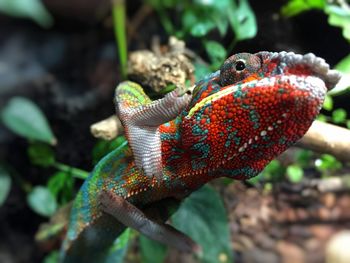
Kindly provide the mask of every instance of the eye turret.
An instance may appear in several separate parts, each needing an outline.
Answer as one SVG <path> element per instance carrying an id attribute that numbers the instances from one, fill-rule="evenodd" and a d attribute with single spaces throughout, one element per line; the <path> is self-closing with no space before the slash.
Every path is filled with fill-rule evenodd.
<path id="1" fill-rule="evenodd" d="M 231 85 L 243 80 L 248 77 L 252 74 L 257 73 L 261 67 L 262 63 L 260 57 L 253 54 L 247 53 L 238 53 L 228 58 L 223 64 L 220 69 L 220 81 L 222 86 L 226 86 Z"/>

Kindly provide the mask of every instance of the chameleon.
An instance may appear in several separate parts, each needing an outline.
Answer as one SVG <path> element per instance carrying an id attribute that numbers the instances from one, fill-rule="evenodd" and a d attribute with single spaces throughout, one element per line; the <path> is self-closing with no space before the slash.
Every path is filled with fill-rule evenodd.
<path id="1" fill-rule="evenodd" d="M 246 180 L 259 174 L 270 161 L 290 147 L 305 134 L 322 107 L 326 92 L 334 87 L 340 79 L 340 74 L 336 70 L 331 70 L 325 61 L 311 53 L 302 55 L 291 52 L 271 52 L 263 51 L 254 54 L 240 53 L 231 56 L 224 62 L 219 70 L 207 76 L 190 88 L 179 87 L 158 100 L 152 101 L 138 84 L 129 81 L 123 82 L 117 86 L 115 93 L 116 112 L 125 129 L 127 142 L 104 157 L 96 166 L 79 191 L 73 205 L 68 231 L 61 249 L 61 262 L 92 262 L 96 263 L 111 262 L 110 249 L 126 226 L 133 228 L 153 239 L 174 247 L 182 251 L 198 253 L 201 249 L 193 240 L 165 222 L 173 211 L 184 198 L 214 178 L 225 177 L 240 180 Z"/>

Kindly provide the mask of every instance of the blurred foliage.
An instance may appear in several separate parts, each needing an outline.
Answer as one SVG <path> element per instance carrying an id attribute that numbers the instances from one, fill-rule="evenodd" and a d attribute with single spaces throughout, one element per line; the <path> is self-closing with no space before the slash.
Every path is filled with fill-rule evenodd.
<path id="1" fill-rule="evenodd" d="M 334 156 L 327 154 L 323 154 L 319 157 L 321 158 L 316 159 L 315 162 L 316 169 L 320 171 L 321 172 L 323 176 L 326 176 L 330 173 L 328 172 L 333 172 L 342 168 L 342 163 L 337 160 Z"/>
<path id="2" fill-rule="evenodd" d="M 343 75 L 340 81 L 333 90 L 331 90 L 328 94 L 332 96 L 335 96 L 342 95 L 350 91 L 350 54 L 349 54 L 340 61 L 335 67 L 335 69 L 339 70 Z"/>
<path id="3" fill-rule="evenodd" d="M 48 189 L 55 198 L 57 202 L 61 205 L 67 204 L 67 203 L 73 199 L 74 187 L 74 183 L 75 181 L 73 176 L 72 176 L 68 173 L 61 171 L 59 171 L 55 173 L 48 179 L 47 186 Z"/>
<path id="4" fill-rule="evenodd" d="M 340 6 L 329 4 L 325 6 L 325 12 L 327 13 L 329 17 L 328 21 L 330 25 L 343 28 L 342 29 L 344 38 L 350 41 L 350 10 L 349 6 L 345 7 L 346 6 Z"/>
<path id="5" fill-rule="evenodd" d="M 37 140 L 54 145 L 56 143 L 56 139 L 53 134 L 46 118 L 37 105 L 28 99 L 21 97 L 13 97 L 7 104 L 4 108 L 1 113 L 1 120 L 10 130 L 19 135 L 29 139 Z"/>
<path id="6" fill-rule="evenodd" d="M 0 208 L 7 198 L 11 188 L 12 180 L 9 174 L 5 169 L 4 167 L 0 166 Z"/>
<path id="7" fill-rule="evenodd" d="M 56 145 L 56 140 L 45 116 L 39 107 L 35 103 L 28 99 L 23 97 L 13 97 L 4 107 L 1 112 L 1 121 L 8 129 L 28 140 L 28 144 L 27 151 L 28 157 L 32 164 L 46 168 L 52 167 L 60 170 L 48 179 L 47 186 L 33 186 L 23 177 L 16 175 L 18 181 L 24 182 L 22 188 L 27 194 L 27 201 L 29 206 L 32 210 L 40 215 L 48 217 L 52 215 L 56 210 L 58 206 L 69 202 L 72 198 L 74 190 L 74 177 L 83 179 L 87 178 L 88 173 L 79 169 L 57 162 L 55 157 L 55 153 L 51 145 Z M 3 202 L 11 188 L 11 180 L 8 173 L 1 169 L 0 177 L 1 185 L 0 206 Z"/>
<path id="8" fill-rule="evenodd" d="M 287 167 L 286 173 L 289 180 L 293 183 L 298 183 L 302 181 L 304 175 L 304 171 L 301 166 L 300 166 L 297 164 L 292 164 Z"/>
<path id="9" fill-rule="evenodd" d="M 41 186 L 35 186 L 29 194 L 28 193 L 27 200 L 28 204 L 31 209 L 40 215 L 48 217 L 52 216 L 55 212 L 57 208 L 57 203 L 55 198 L 51 192 L 45 187 Z"/>
<path id="10" fill-rule="evenodd" d="M 167 254 L 167 247 L 164 245 L 156 241 L 150 239 L 143 235 L 141 235 L 139 240 L 140 244 L 141 262 L 142 263 L 162 263 L 164 260 Z"/>
<path id="11" fill-rule="evenodd" d="M 343 36 L 346 40 L 350 42 L 350 7 L 349 2 L 345 1 L 338 1 L 316 0 L 289 0 L 281 9 L 281 13 L 286 17 L 294 16 L 306 11 L 313 10 L 320 10 L 324 12 L 328 17 L 328 23 L 333 26 L 341 28 Z M 344 74 L 340 82 L 329 94 L 334 95 L 338 95 L 348 91 L 350 86 L 350 54 L 343 59 L 334 67 Z"/>
<path id="12" fill-rule="evenodd" d="M 180 207 L 172 217 L 173 224 L 175 227 L 189 236 L 202 247 L 202 252 L 199 256 L 200 262 L 210 263 L 215 262 L 233 262 L 232 257 L 233 259 L 228 221 L 226 211 L 222 200 L 219 194 L 213 189 L 207 185 L 193 193 L 181 203 Z M 191 222 L 188 224 L 183 222 Z"/>
<path id="13" fill-rule="evenodd" d="M 53 22 L 53 18 L 42 3 L 41 0 L 0 0 L 0 11 L 8 15 L 18 17 L 25 18 L 29 18 L 31 19 L 41 26 L 46 28 L 52 26 Z"/>
<path id="14" fill-rule="evenodd" d="M 286 4 L 281 8 L 281 12 L 283 16 L 290 17 L 297 15 L 305 11 L 311 10 L 314 9 L 318 9 L 322 10 L 324 9 L 326 5 L 326 1 L 324 0 L 289 0 L 287 4 Z"/>
<path id="15" fill-rule="evenodd" d="M 46 256 L 43 261 L 43 263 L 58 263 L 59 261 L 59 252 L 56 250 L 53 251 Z"/>
<path id="16" fill-rule="evenodd" d="M 181 39 L 187 40 L 190 37 L 200 38 L 203 42 L 209 57 L 216 66 L 221 64 L 226 57 L 226 54 L 231 52 L 235 44 L 239 41 L 254 38 L 257 32 L 257 25 L 255 15 L 249 4 L 248 0 L 240 0 L 236 1 L 228 0 L 217 1 L 211 0 L 194 0 L 180 1 L 169 0 L 165 1 L 155 0 L 146 1 L 156 10 L 159 15 L 162 26 L 168 35 L 173 35 Z M 225 37 L 229 32 L 229 28 L 235 36 L 231 44 L 228 48 L 224 48 L 219 42 L 212 40 L 209 41 L 210 34 L 217 33 L 221 37 Z M 211 46 L 216 49 L 210 49 Z M 173 21 L 176 20 L 176 25 Z M 177 19 L 172 19 L 176 17 Z"/>
<path id="17" fill-rule="evenodd" d="M 111 0 L 112 2 L 112 9 L 113 25 L 115 37 L 117 42 L 117 46 L 119 58 L 120 66 L 119 65 L 121 75 L 121 79 L 126 79 L 127 75 L 127 62 L 128 56 L 127 51 L 127 47 L 126 24 L 126 13 L 125 0 Z"/>
<path id="18" fill-rule="evenodd" d="M 110 152 L 115 149 L 121 145 L 126 141 L 126 137 L 123 135 L 121 135 L 110 141 L 103 140 L 99 140 L 95 145 L 92 151 L 93 164 L 95 165 L 96 164 L 106 155 Z"/>

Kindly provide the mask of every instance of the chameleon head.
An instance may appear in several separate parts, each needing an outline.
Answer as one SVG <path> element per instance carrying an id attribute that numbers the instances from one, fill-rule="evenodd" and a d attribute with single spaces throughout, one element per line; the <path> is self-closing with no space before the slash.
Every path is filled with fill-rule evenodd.
<path id="1" fill-rule="evenodd" d="M 257 175 L 270 161 L 289 147 L 305 134 L 321 108 L 327 89 L 333 88 L 339 80 L 340 76 L 337 72 L 329 69 L 329 65 L 322 59 L 310 53 L 305 55 L 283 52 L 278 53 L 268 52 L 260 52 L 255 54 L 241 53 L 232 56 L 225 61 L 220 70 L 198 84 L 193 92 L 193 99 L 184 115 L 182 125 L 182 138 L 185 149 L 190 149 L 192 169 L 196 171 L 217 172 L 238 179 L 245 179 Z"/>

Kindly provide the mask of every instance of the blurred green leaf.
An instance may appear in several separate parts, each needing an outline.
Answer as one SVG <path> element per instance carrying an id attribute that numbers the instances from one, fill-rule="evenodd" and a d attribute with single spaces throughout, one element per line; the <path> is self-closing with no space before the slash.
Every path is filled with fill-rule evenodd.
<path id="1" fill-rule="evenodd" d="M 187 30 L 189 30 L 197 23 L 199 18 L 196 15 L 194 11 L 195 10 L 190 9 L 186 9 L 182 15 L 182 23 L 183 27 Z"/>
<path id="2" fill-rule="evenodd" d="M 211 61 L 215 66 L 216 67 L 220 66 L 226 58 L 227 54 L 227 52 L 225 48 L 218 42 L 214 41 L 205 41 L 205 45 L 206 51 Z"/>
<path id="3" fill-rule="evenodd" d="M 33 190 L 28 194 L 27 199 L 27 201 L 30 208 L 38 214 L 47 217 L 49 217 L 53 215 L 57 208 L 57 204 L 55 199 L 51 192 L 45 187 L 41 186 L 37 186 L 33 188 Z"/>
<path id="4" fill-rule="evenodd" d="M 2 206 L 5 201 L 6 200 L 11 188 L 11 185 L 12 181 L 10 176 L 6 170 L 2 167 L 0 165 L 0 206 Z"/>
<path id="5" fill-rule="evenodd" d="M 309 150 L 301 149 L 296 152 L 296 160 L 298 164 L 302 167 L 308 167 L 311 163 L 313 155 L 313 152 Z"/>
<path id="6" fill-rule="evenodd" d="M 164 260 L 166 256 L 167 250 L 166 246 L 165 246 L 158 242 L 150 239 L 143 235 L 140 235 L 140 240 L 141 258 L 141 262 L 144 263 L 162 263 Z"/>
<path id="7" fill-rule="evenodd" d="M 0 11 L 4 13 L 12 16 L 25 18 L 29 18 L 33 20 L 38 24 L 43 27 L 48 27 L 52 26 L 53 22 L 53 18 L 47 10 L 40 0 L 0 0 Z"/>
<path id="8" fill-rule="evenodd" d="M 201 37 L 205 36 L 208 32 L 214 28 L 215 28 L 215 24 L 210 20 L 205 20 L 203 21 L 199 21 L 191 28 L 190 32 L 192 36 L 197 37 Z"/>
<path id="9" fill-rule="evenodd" d="M 227 17 L 223 16 L 216 16 L 212 18 L 219 32 L 221 37 L 225 36 L 226 35 L 229 23 Z M 220 2 L 219 0 L 218 2 Z"/>
<path id="10" fill-rule="evenodd" d="M 195 70 L 195 77 L 196 81 L 198 81 L 202 79 L 207 75 L 212 73 L 209 68 L 208 65 L 198 62 L 195 62 L 194 64 Z"/>
<path id="11" fill-rule="evenodd" d="M 322 154 L 320 158 L 315 161 L 315 165 L 317 169 L 318 170 L 323 172 L 329 170 L 337 170 L 341 168 L 342 168 L 342 164 L 333 156 L 328 154 Z"/>
<path id="12" fill-rule="evenodd" d="M 333 108 L 333 98 L 331 96 L 327 95 L 326 94 L 323 106 L 323 110 L 324 109 L 328 111 L 331 111 Z"/>
<path id="13" fill-rule="evenodd" d="M 286 4 L 281 8 L 281 12 L 283 16 L 288 17 L 294 16 L 299 14 L 302 12 L 313 9 L 324 9 L 326 5 L 326 1 L 324 0 L 289 0 L 287 4 Z"/>
<path id="14" fill-rule="evenodd" d="M 248 0 L 238 0 L 236 5 L 236 1 L 231 1 L 231 5 L 227 11 L 228 13 L 228 17 L 231 26 L 235 33 L 235 36 L 237 41 L 248 39 L 255 37 L 257 30 L 257 25 L 255 15 L 250 6 Z"/>
<path id="15" fill-rule="evenodd" d="M 210 263 L 215 262 L 232 262 L 232 253 L 227 216 L 223 203 L 218 193 L 208 186 L 204 186 L 199 190 L 191 194 L 181 205 L 178 211 L 174 214 L 172 218 L 174 226 L 191 237 L 196 242 L 201 245 L 203 253 L 200 258 L 202 262 L 206 262 Z"/>
<path id="16" fill-rule="evenodd" d="M 127 56 L 128 58 L 127 52 L 127 48 L 126 25 L 126 1 L 122 0 L 117 0 L 119 1 L 111 1 L 112 3 L 112 12 L 113 24 L 114 32 L 117 44 L 119 61 L 120 63 L 119 67 L 121 75 L 125 80 L 127 76 Z"/>
<path id="17" fill-rule="evenodd" d="M 336 5 L 328 5 L 325 9 L 326 12 L 329 16 L 328 21 L 330 25 L 338 27 L 341 27 L 343 31 L 343 37 L 349 41 L 350 41 L 350 10 Z"/>
<path id="18" fill-rule="evenodd" d="M 23 97 L 15 97 L 10 100 L 1 113 L 1 118 L 3 122 L 9 129 L 15 133 L 28 139 L 32 139 L 41 141 L 52 144 L 56 144 L 56 140 L 44 115 L 38 106 L 30 100 Z"/>
<path id="19" fill-rule="evenodd" d="M 350 120 L 347 120 L 346 123 L 347 128 L 350 129 Z"/>
<path id="20" fill-rule="evenodd" d="M 108 251 L 106 260 L 103 262 L 114 263 L 120 263 L 124 262 L 124 258 L 128 247 L 128 243 L 130 238 L 130 232 L 131 232 L 129 228 L 127 228 L 115 241 L 111 248 Z"/>
<path id="21" fill-rule="evenodd" d="M 27 152 L 32 164 L 38 165 L 43 167 L 47 167 L 50 166 L 55 163 L 55 154 L 51 147 L 49 145 L 39 142 L 32 142 L 27 149 Z"/>
<path id="22" fill-rule="evenodd" d="M 328 94 L 333 95 L 340 95 L 350 90 L 350 54 L 349 54 L 340 61 L 334 68 L 342 73 L 342 77 L 334 89 L 330 90 Z"/>
<path id="23" fill-rule="evenodd" d="M 332 112 L 332 120 L 333 122 L 338 124 L 343 123 L 346 121 L 347 113 L 344 109 L 340 108 L 337 109 Z"/>
<path id="24" fill-rule="evenodd" d="M 350 54 L 345 57 L 339 62 L 337 64 L 335 67 L 335 69 L 336 69 L 343 73 L 349 73 L 350 75 Z"/>
<path id="25" fill-rule="evenodd" d="M 48 180 L 47 187 L 56 199 L 56 200 L 60 199 L 60 204 L 65 204 L 69 202 L 73 198 L 74 182 L 74 177 L 69 174 L 70 173 L 60 171 L 58 172 L 57 172 Z"/>
<path id="26" fill-rule="evenodd" d="M 304 171 L 303 170 L 299 165 L 295 164 L 288 166 L 286 171 L 287 175 L 287 176 L 292 183 L 298 183 L 302 181 L 304 175 Z"/>
<path id="27" fill-rule="evenodd" d="M 53 250 L 55 251 L 50 252 L 44 259 L 42 263 L 59 263 L 59 252 L 57 250 Z"/>
<path id="28" fill-rule="evenodd" d="M 261 180 L 272 181 L 277 181 L 281 180 L 284 176 L 285 172 L 285 169 L 278 160 L 272 160 L 257 177 L 249 179 L 248 181 L 254 184 Z"/>
<path id="29" fill-rule="evenodd" d="M 319 114 L 316 119 L 319 121 L 326 122 L 327 122 L 327 117 L 323 114 Z"/>
<path id="30" fill-rule="evenodd" d="M 125 136 L 118 136 L 118 137 L 110 141 L 104 140 L 99 140 L 95 145 L 93 148 L 92 153 L 93 164 L 97 164 L 99 160 L 109 153 L 110 152 L 118 147 L 123 143 L 126 141 L 126 140 Z"/>

